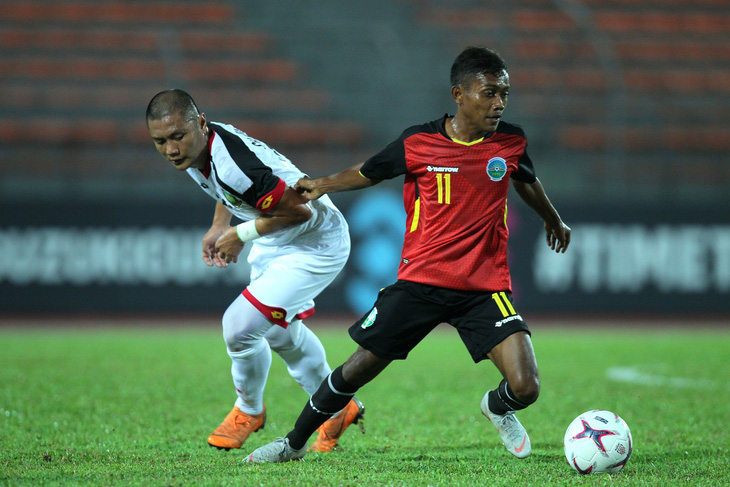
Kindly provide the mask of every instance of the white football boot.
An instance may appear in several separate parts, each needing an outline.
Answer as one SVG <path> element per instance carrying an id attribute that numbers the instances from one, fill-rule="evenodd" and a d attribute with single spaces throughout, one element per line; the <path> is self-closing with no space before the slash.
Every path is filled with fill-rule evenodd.
<path id="1" fill-rule="evenodd" d="M 524 428 L 515 416 L 515 411 L 510 411 L 503 415 L 498 415 L 491 412 L 488 407 L 488 393 L 484 395 L 481 404 L 481 411 L 496 427 L 506 449 L 512 454 L 518 458 L 523 459 L 531 454 L 531 445 L 529 437 Z"/>
<path id="2" fill-rule="evenodd" d="M 289 442 L 288 438 L 277 438 L 276 440 L 255 450 L 241 461 L 243 462 L 260 463 L 281 463 L 301 459 L 307 452 L 307 445 L 300 449 L 296 450 L 289 446 Z"/>

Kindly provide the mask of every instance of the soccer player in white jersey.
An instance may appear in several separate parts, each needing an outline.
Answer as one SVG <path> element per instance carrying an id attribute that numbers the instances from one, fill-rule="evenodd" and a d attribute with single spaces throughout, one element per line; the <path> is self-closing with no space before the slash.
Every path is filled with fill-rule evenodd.
<path id="1" fill-rule="evenodd" d="M 228 353 L 232 360 L 232 375 L 237 394 L 235 406 L 208 438 L 208 444 L 219 449 L 240 448 L 250 434 L 264 427 L 266 415 L 263 393 L 274 351 L 286 362 L 289 373 L 311 397 L 331 371 L 321 341 L 301 321 L 314 312 L 314 298 L 333 281 L 345 264 L 349 254 L 350 242 L 346 220 L 327 197 L 311 202 L 291 188 L 304 174 L 279 152 L 230 125 L 207 121 L 189 94 L 181 90 L 166 90 L 154 96 L 147 107 L 146 119 L 149 132 L 156 148 L 176 169 L 187 172 L 198 185 L 217 202 L 211 227 L 203 237 L 202 258 L 207 265 L 223 268 L 236 261 L 246 242 L 252 242 L 248 258 L 251 268 L 250 284 L 230 305 L 222 317 L 223 334 Z M 346 428 L 361 419 L 364 411 L 362 404 L 353 398 L 340 414 L 320 427 L 317 438 L 310 451 L 331 451 Z M 231 227 L 232 216 L 244 222 Z"/>

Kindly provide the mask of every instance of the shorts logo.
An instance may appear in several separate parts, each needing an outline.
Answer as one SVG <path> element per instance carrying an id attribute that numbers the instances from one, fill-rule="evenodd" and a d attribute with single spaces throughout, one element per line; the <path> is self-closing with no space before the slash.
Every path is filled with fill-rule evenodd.
<path id="1" fill-rule="evenodd" d="M 283 312 L 279 311 L 272 311 L 271 313 L 271 317 L 275 320 L 280 320 L 284 318 L 285 316 L 285 314 Z"/>
<path id="2" fill-rule="evenodd" d="M 233 205 L 233 206 L 238 207 L 242 205 L 243 201 L 239 198 L 232 194 L 224 190 L 223 191 L 224 195 L 227 201 Z"/>
<path id="3" fill-rule="evenodd" d="M 361 328 L 365 329 L 373 325 L 377 317 L 377 309 L 375 306 L 362 324 L 361 323 Z"/>
<path id="4" fill-rule="evenodd" d="M 506 162 L 503 158 L 498 157 L 494 157 L 488 161 L 486 171 L 488 175 L 492 181 L 498 181 L 502 180 L 505 175 L 507 171 L 507 167 Z"/>
<path id="5" fill-rule="evenodd" d="M 522 317 L 518 314 L 517 315 L 513 315 L 506 318 L 495 323 L 495 327 L 500 327 L 507 323 L 512 321 L 514 320 L 518 320 L 522 321 Z"/>

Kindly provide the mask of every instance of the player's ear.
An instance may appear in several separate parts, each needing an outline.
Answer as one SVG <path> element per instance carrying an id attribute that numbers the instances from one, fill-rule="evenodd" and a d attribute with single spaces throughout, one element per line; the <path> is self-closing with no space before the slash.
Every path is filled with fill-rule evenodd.
<path id="1" fill-rule="evenodd" d="M 206 118 L 204 113 L 200 113 L 198 120 L 198 122 L 199 126 L 204 133 L 207 131 L 207 123 Z"/>
<path id="2" fill-rule="evenodd" d="M 451 95 L 454 100 L 457 104 L 457 105 L 461 105 L 462 103 L 463 98 L 464 94 L 464 91 L 461 85 L 456 85 L 451 87 Z"/>

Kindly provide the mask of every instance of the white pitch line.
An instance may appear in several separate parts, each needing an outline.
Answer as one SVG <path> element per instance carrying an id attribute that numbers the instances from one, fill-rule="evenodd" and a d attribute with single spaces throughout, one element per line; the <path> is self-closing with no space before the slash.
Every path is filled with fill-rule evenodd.
<path id="1" fill-rule="evenodd" d="M 663 386 L 675 388 L 703 389 L 714 388 L 718 386 L 714 381 L 708 380 L 663 376 L 639 371 L 637 367 L 611 367 L 606 370 L 606 377 L 611 380 L 628 383 L 651 386 Z"/>

